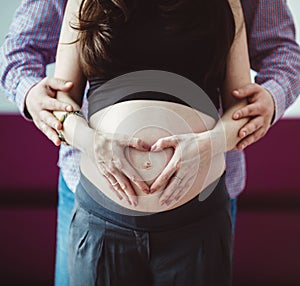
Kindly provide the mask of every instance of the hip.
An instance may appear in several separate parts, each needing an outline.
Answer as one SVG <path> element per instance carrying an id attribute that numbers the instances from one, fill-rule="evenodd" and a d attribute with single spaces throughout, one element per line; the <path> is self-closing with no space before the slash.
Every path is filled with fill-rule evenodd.
<path id="1" fill-rule="evenodd" d="M 219 180 L 214 182 L 203 191 L 204 193 L 207 191 L 211 194 L 203 201 L 201 197 L 197 196 L 188 202 L 176 208 L 166 211 L 156 213 L 146 212 L 142 212 L 125 208 L 111 200 L 101 192 L 82 174 L 75 194 L 75 198 L 78 206 L 94 216 L 119 226 L 142 231 L 161 231 L 169 229 L 175 229 L 183 227 L 187 225 L 203 223 L 203 228 L 214 227 L 213 221 L 218 220 L 230 222 L 230 198 L 225 185 L 225 174 L 223 174 Z"/>

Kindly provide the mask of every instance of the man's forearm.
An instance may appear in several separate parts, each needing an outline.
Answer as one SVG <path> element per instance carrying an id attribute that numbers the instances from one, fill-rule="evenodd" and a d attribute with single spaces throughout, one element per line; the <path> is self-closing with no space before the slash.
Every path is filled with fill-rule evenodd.
<path id="1" fill-rule="evenodd" d="M 272 95 L 275 105 L 275 114 L 273 124 L 282 116 L 284 112 L 294 101 L 300 93 L 300 49 L 295 38 L 295 28 L 293 19 L 291 13 L 285 0 L 262 0 L 256 1 L 246 0 L 242 2 L 245 17 L 248 39 L 251 67 L 257 74 L 255 81 L 264 88 Z"/>
<path id="2" fill-rule="evenodd" d="M 45 77 L 46 73 L 46 65 L 55 61 L 55 56 L 59 33 L 62 20 L 62 16 L 66 0 L 32 1 L 23 1 L 17 10 L 4 43 L 0 49 L 0 73 L 1 85 L 10 101 L 15 102 L 23 115 L 26 95 L 31 88 Z"/>

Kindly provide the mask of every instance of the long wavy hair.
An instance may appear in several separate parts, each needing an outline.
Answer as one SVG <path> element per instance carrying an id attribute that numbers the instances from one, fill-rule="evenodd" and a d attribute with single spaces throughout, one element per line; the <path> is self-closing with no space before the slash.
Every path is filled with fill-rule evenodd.
<path id="1" fill-rule="evenodd" d="M 228 0 L 147 0 L 156 2 L 161 16 L 167 19 L 164 29 L 170 33 L 179 33 L 183 32 L 187 29 L 194 30 L 200 35 L 206 34 L 215 35 L 214 42 L 212 47 L 214 54 L 210 69 L 207 73 L 206 80 L 212 77 L 217 78 L 224 73 L 226 65 L 226 59 L 234 38 L 235 28 L 234 18 L 232 13 L 226 13 L 225 5 L 229 5 Z M 78 24 L 71 26 L 79 31 L 78 37 L 82 68 L 87 77 L 91 77 L 99 75 L 99 73 L 104 72 L 103 67 L 108 63 L 114 62 L 110 55 L 110 47 L 115 35 L 115 31 L 122 25 L 126 24 L 138 7 L 142 6 L 142 0 L 83 0 L 80 6 L 78 18 Z"/>

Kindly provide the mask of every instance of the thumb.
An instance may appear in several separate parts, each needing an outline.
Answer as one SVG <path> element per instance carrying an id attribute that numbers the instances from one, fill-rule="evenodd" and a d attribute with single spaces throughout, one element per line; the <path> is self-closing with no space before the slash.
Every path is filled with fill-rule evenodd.
<path id="1" fill-rule="evenodd" d="M 151 150 L 152 152 L 161 151 L 164 149 L 176 146 L 177 142 L 176 140 L 175 140 L 171 137 L 167 137 L 165 138 L 160 138 L 156 143 L 151 146 Z"/>
<path id="2" fill-rule="evenodd" d="M 253 95 L 259 91 L 258 88 L 259 87 L 255 84 L 249 84 L 237 89 L 232 91 L 232 95 L 237 98 L 241 98 L 240 99 L 248 97 Z"/>
<path id="3" fill-rule="evenodd" d="M 73 83 L 69 81 L 66 81 L 61 79 L 49 77 L 48 76 L 45 80 L 45 84 L 49 86 L 52 89 L 56 91 L 68 91 L 73 87 Z"/>
<path id="4" fill-rule="evenodd" d="M 128 142 L 128 146 L 129 146 L 138 150 L 143 151 L 149 151 L 151 146 L 142 140 L 138 138 L 133 138 Z"/>

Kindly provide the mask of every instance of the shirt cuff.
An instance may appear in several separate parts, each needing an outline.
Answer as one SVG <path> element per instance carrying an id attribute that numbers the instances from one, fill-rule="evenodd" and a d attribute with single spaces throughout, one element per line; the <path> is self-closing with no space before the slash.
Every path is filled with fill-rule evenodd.
<path id="1" fill-rule="evenodd" d="M 271 123 L 272 125 L 276 123 L 283 115 L 285 111 L 285 100 L 284 91 L 282 87 L 275 81 L 274 80 L 270 80 L 266 82 L 261 84 L 261 86 L 267 90 L 271 95 L 274 101 L 275 110 L 274 111 L 274 115 L 273 119 Z"/>
<path id="2" fill-rule="evenodd" d="M 41 78 L 37 77 L 23 77 L 20 81 L 17 87 L 16 92 L 16 103 L 22 116 L 26 119 L 28 120 L 32 120 L 32 119 L 26 108 L 25 102 L 27 94 L 31 88 L 43 79 L 41 76 Z"/>

